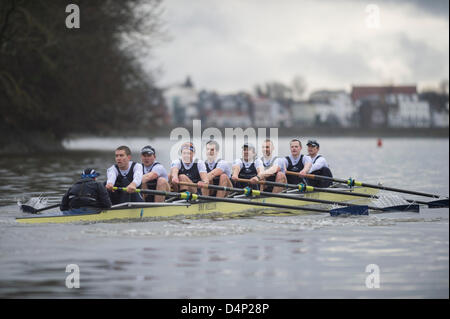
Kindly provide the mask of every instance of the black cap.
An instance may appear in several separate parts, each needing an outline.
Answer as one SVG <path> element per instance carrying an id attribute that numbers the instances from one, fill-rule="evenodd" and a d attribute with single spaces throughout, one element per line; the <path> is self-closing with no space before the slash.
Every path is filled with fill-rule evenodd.
<path id="1" fill-rule="evenodd" d="M 94 178 L 100 175 L 100 173 L 96 172 L 97 171 L 91 168 L 86 168 L 88 169 L 83 170 L 81 176 L 83 178 Z"/>
<path id="2" fill-rule="evenodd" d="M 307 142 L 307 146 L 320 147 L 318 142 L 315 140 L 310 140 Z"/>
<path id="3" fill-rule="evenodd" d="M 155 150 L 152 146 L 148 145 L 144 147 L 143 147 L 141 151 L 141 154 L 147 154 L 149 155 L 156 154 Z"/>
<path id="4" fill-rule="evenodd" d="M 246 148 L 251 149 L 253 149 L 254 152 L 256 150 L 254 146 L 252 145 L 254 144 L 248 143 L 244 143 L 244 146 L 243 144 L 242 149 Z"/>

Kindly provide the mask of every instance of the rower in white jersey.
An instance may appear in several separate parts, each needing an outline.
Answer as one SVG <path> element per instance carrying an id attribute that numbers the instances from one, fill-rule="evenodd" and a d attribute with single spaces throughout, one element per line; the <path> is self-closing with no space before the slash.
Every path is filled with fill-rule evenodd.
<path id="1" fill-rule="evenodd" d="M 262 151 L 263 157 L 261 158 L 264 168 L 263 172 L 258 175 L 260 179 L 273 182 L 286 183 L 287 181 L 285 173 L 285 168 L 282 162 L 280 165 L 280 163 L 283 159 L 276 156 L 273 156 L 274 146 L 273 142 L 269 139 L 266 139 L 262 145 Z M 261 190 L 268 192 L 279 193 L 284 189 L 280 187 L 275 187 L 271 185 L 261 185 Z"/>
<path id="2" fill-rule="evenodd" d="M 107 169 L 107 174 L 106 189 L 111 192 L 109 194 L 113 205 L 125 202 L 142 202 L 143 200 L 139 193 L 136 193 L 136 189 L 141 185 L 143 172 L 142 164 L 131 161 L 131 152 L 129 147 L 123 145 L 118 147 L 115 151 L 115 160 L 116 164 Z M 113 187 L 126 188 L 126 192 L 122 191 L 114 191 Z"/>
<path id="3" fill-rule="evenodd" d="M 255 147 L 249 143 L 245 143 L 242 148 L 242 158 L 236 159 L 233 164 L 232 169 L 232 182 L 236 188 L 243 188 L 249 186 L 254 189 L 259 189 L 258 181 L 260 180 L 259 174 L 263 172 L 264 168 L 262 161 L 256 157 Z M 239 178 L 244 179 L 250 179 L 250 184 L 238 181 Z"/>
<path id="4" fill-rule="evenodd" d="M 195 148 L 192 142 L 187 142 L 182 144 L 180 151 L 182 157 L 173 161 L 171 165 L 171 169 L 169 179 L 175 191 L 187 191 L 191 193 L 197 193 L 201 194 L 201 188 L 204 184 L 208 184 L 207 171 L 204 161 L 199 159 L 194 158 L 195 154 Z M 179 184 L 179 182 L 194 183 L 198 183 L 199 188 Z"/>
<path id="5" fill-rule="evenodd" d="M 231 177 L 231 168 L 229 164 L 224 160 L 218 159 L 219 149 L 219 145 L 215 140 L 211 140 L 206 143 L 206 153 L 207 159 L 205 162 L 209 184 L 217 185 L 227 187 L 231 187 L 233 186 L 230 179 Z M 217 190 L 203 189 L 202 192 L 205 195 L 209 196 L 224 197 L 228 195 L 226 191 Z"/>
<path id="6" fill-rule="evenodd" d="M 302 146 L 301 141 L 297 138 L 290 140 L 290 147 L 291 155 L 287 156 L 282 159 L 282 164 L 286 171 L 292 171 L 298 173 L 303 176 L 308 173 L 312 165 L 311 159 L 307 156 L 301 155 Z M 299 176 L 291 175 L 286 174 L 287 182 L 290 184 L 296 184 L 305 183 L 304 178 Z"/>
<path id="7" fill-rule="evenodd" d="M 156 161 L 156 151 L 152 146 L 148 145 L 143 147 L 141 151 L 141 161 L 143 168 L 142 189 L 158 190 L 163 191 L 170 191 L 170 187 L 168 183 L 168 177 L 167 172 L 163 165 Z M 142 194 L 146 202 L 162 202 L 165 200 L 165 196 L 146 194 Z"/>
<path id="8" fill-rule="evenodd" d="M 320 144 L 315 140 L 310 140 L 307 142 L 308 152 L 308 157 L 311 159 L 312 165 L 309 171 L 310 174 L 318 175 L 322 176 L 333 177 L 332 173 L 326 160 L 323 156 L 319 154 Z M 324 180 L 306 179 L 307 184 L 314 187 L 318 187 L 325 188 L 331 186 L 332 182 L 330 181 Z"/>

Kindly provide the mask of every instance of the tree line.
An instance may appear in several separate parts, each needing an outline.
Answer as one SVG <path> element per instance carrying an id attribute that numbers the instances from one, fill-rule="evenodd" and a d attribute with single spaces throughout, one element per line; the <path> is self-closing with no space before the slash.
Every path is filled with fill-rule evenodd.
<path id="1" fill-rule="evenodd" d="M 164 37 L 161 21 L 161 0 L 85 0 L 71 1 L 80 8 L 80 27 L 70 29 L 66 24 L 68 0 L 1 0 L 0 5 L 0 112 L 0 131 L 11 136 L 16 132 L 23 134 L 45 133 L 59 141 L 73 133 L 103 133 L 112 130 L 117 131 L 135 128 L 140 125 L 154 125 L 160 116 L 160 107 L 163 100 L 151 74 L 143 71 L 140 58 L 149 56 L 153 45 Z"/>

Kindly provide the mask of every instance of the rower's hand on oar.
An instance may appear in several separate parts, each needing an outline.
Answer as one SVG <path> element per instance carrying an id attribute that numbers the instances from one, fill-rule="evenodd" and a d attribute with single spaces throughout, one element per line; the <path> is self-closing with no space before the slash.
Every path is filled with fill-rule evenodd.
<path id="1" fill-rule="evenodd" d="M 179 184 L 179 180 L 178 176 L 173 176 L 171 182 L 176 185 Z"/>
<path id="2" fill-rule="evenodd" d="M 110 191 L 114 192 L 114 185 L 110 183 L 107 183 L 105 187 L 108 191 Z"/>
<path id="3" fill-rule="evenodd" d="M 238 175 L 234 175 L 231 177 L 232 181 L 237 182 L 238 180 Z"/>
<path id="4" fill-rule="evenodd" d="M 198 187 L 201 188 L 207 188 L 209 183 L 208 181 L 199 181 L 197 184 Z"/>
<path id="5" fill-rule="evenodd" d="M 256 184 L 260 181 L 259 180 L 257 176 L 252 177 L 250 180 L 249 180 L 251 184 Z"/>
<path id="6" fill-rule="evenodd" d="M 137 188 L 135 183 L 133 182 L 131 183 L 127 186 L 126 191 L 129 193 L 134 193 L 136 192 L 136 188 Z"/>

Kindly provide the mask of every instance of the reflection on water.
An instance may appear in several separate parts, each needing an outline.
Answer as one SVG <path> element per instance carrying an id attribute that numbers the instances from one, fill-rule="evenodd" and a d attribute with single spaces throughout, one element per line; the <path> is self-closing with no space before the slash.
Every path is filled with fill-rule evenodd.
<path id="1" fill-rule="evenodd" d="M 59 154 L 42 154 L 35 156 L 13 156 L 0 158 L 0 297 L 85 298 L 448 298 L 449 276 L 449 253 L 448 209 L 421 209 L 420 213 L 387 213 L 345 218 L 333 218 L 326 214 L 299 216 L 261 216 L 242 219 L 195 219 L 142 222 L 47 225 L 21 225 L 15 223 L 14 217 L 23 215 L 18 209 L 17 200 L 26 201 L 33 197 L 44 196 L 50 204 L 57 201 L 85 167 L 94 167 L 102 173 L 99 180 L 104 180 L 106 168 L 112 164 L 112 151 L 100 151 L 96 150 L 74 150 Z M 375 142 L 370 139 L 321 139 L 321 146 L 337 177 L 354 177 L 369 182 L 383 181 L 385 185 L 448 195 L 448 140 L 385 140 L 383 149 L 375 148 Z M 77 264 L 80 269 L 80 289 L 68 289 L 65 285 L 67 264 Z M 380 289 L 370 289 L 365 286 L 368 264 L 377 264 L 380 269 Z M 419 148 L 423 154 L 434 154 L 424 166 L 422 156 L 416 156 Z M 103 148 L 114 149 L 121 140 L 109 144 L 102 141 Z M 357 159 L 348 157 L 349 149 L 359 150 Z M 167 166 L 170 160 L 161 150 L 160 161 Z M 130 140 L 138 149 L 143 140 Z"/>

